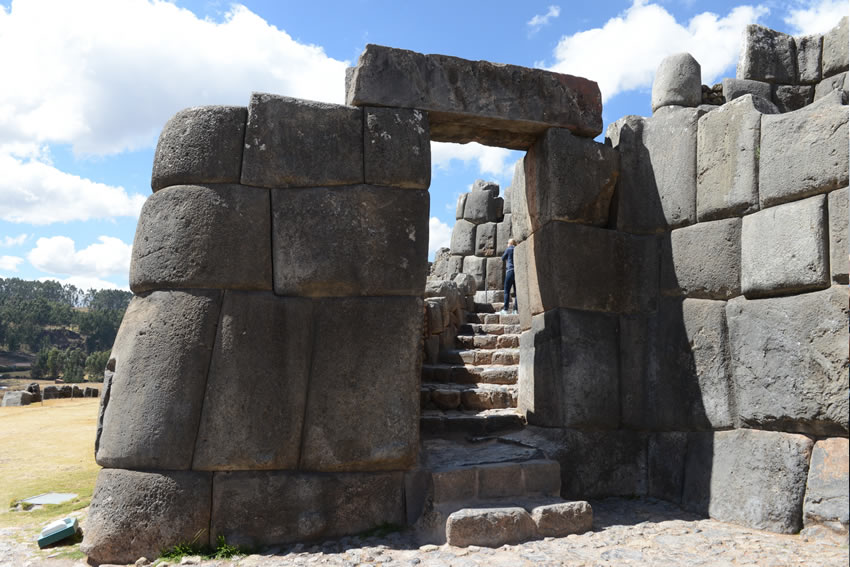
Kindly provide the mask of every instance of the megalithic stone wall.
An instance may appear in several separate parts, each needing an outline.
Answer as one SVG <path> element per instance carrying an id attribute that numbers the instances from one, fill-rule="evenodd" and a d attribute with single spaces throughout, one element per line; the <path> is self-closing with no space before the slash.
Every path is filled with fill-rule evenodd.
<path id="1" fill-rule="evenodd" d="M 403 472 L 414 464 L 418 452 L 419 360 L 428 234 L 430 142 L 427 114 L 417 110 L 330 105 L 265 94 L 254 94 L 248 107 L 200 107 L 181 111 L 166 124 L 157 148 L 152 181 L 154 192 L 142 209 L 133 249 L 130 282 L 135 293 L 115 342 L 98 428 L 96 458 L 101 467 L 82 548 L 97 561 L 130 562 L 182 541 L 207 542 L 224 535 L 230 543 L 253 545 L 322 538 L 358 532 L 385 522 L 404 523 Z"/>

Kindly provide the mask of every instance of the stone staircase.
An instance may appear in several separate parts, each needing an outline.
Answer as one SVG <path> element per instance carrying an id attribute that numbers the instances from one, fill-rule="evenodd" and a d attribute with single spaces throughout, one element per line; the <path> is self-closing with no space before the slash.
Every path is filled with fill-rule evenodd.
<path id="1" fill-rule="evenodd" d="M 455 349 L 441 352 L 439 364 L 423 365 L 421 389 L 421 446 L 419 467 L 408 475 L 406 488 L 409 519 L 422 543 L 496 547 L 544 537 L 561 537 L 574 533 L 582 533 L 592 528 L 592 510 L 586 502 L 566 502 L 560 498 L 560 465 L 535 447 L 500 436 L 525 428 L 525 418 L 517 409 L 520 328 L 518 314 L 500 314 L 502 303 L 476 303 L 476 312 L 467 314 L 467 323 L 460 327 Z"/>

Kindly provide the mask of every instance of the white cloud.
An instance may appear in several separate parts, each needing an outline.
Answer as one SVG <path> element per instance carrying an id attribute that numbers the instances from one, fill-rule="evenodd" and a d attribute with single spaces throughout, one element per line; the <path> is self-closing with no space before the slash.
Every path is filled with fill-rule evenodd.
<path id="1" fill-rule="evenodd" d="M 459 144 L 438 142 L 431 142 L 431 153 L 432 165 L 444 169 L 449 168 L 453 160 L 461 161 L 465 164 L 476 161 L 480 173 L 494 175 L 501 178 L 510 177 L 513 165 L 512 161 L 514 152 L 504 148 L 486 146 L 476 143 Z"/>
<path id="2" fill-rule="evenodd" d="M 429 257 L 433 257 L 436 251 L 441 248 L 448 248 L 450 245 L 452 227 L 441 221 L 436 217 L 429 218 Z"/>
<path id="3" fill-rule="evenodd" d="M 533 33 L 539 30 L 543 26 L 547 25 L 550 21 L 552 19 L 559 17 L 560 13 L 560 6 L 549 5 L 546 15 L 536 15 L 526 23 L 531 28 L 531 32 Z"/>
<path id="4" fill-rule="evenodd" d="M 0 178 L 0 219 L 10 222 L 44 225 L 56 222 L 85 221 L 97 218 L 109 218 L 125 216 L 137 217 L 146 197 L 140 194 L 128 195 L 124 188 L 106 185 L 63 172 L 48 164 L 38 161 L 22 161 L 10 155 L 0 153 L 0 170 L 3 174 Z"/>
<path id="5" fill-rule="evenodd" d="M 848 15 L 848 5 L 846 0 L 822 0 L 804 8 L 791 9 L 788 15 L 784 17 L 784 22 L 790 26 L 793 34 L 802 35 L 825 33 L 837 25 L 841 18 Z"/>
<path id="6" fill-rule="evenodd" d="M 25 233 L 19 235 L 15 237 L 9 236 L 4 236 L 0 241 L 0 247 L 8 247 L 19 246 L 23 244 L 29 236 Z"/>
<path id="7" fill-rule="evenodd" d="M 129 286 L 121 286 L 109 281 L 97 278 L 80 276 L 74 276 L 65 278 L 46 277 L 38 278 L 38 281 L 56 281 L 62 285 L 70 284 L 81 290 L 98 289 L 121 289 L 129 291 Z"/>
<path id="8" fill-rule="evenodd" d="M 12 256 L 0 256 L 0 269 L 14 272 L 18 271 L 17 266 L 24 261 L 23 258 Z"/>
<path id="9" fill-rule="evenodd" d="M 559 72 L 588 78 L 598 82 L 604 102 L 622 91 L 651 87 L 656 69 L 663 58 L 674 53 L 685 51 L 690 52 L 701 65 L 703 83 L 712 84 L 726 70 L 737 63 L 743 32 L 747 24 L 754 23 L 769 12 L 765 6 L 737 6 L 722 18 L 711 12 L 701 12 L 684 25 L 677 22 L 673 16 L 662 7 L 644 0 L 634 0 L 631 6 L 620 16 L 610 19 L 601 27 L 562 37 L 554 51 L 555 62 L 549 69 Z"/>
<path id="10" fill-rule="evenodd" d="M 12 143 L 70 143 L 75 153 L 105 155 L 152 145 L 166 120 L 180 108 L 204 104 L 248 104 L 250 91 L 264 91 L 331 102 L 343 102 L 344 70 L 348 63 L 329 58 L 319 46 L 301 44 L 240 4 L 233 5 L 220 22 L 199 18 L 191 12 L 164 0 L 15 0 L 8 9 L 0 5 L 0 54 L 0 72 L 6 88 L 0 89 L 0 139 Z"/>
<path id="11" fill-rule="evenodd" d="M 28 253 L 27 258 L 33 266 L 43 272 L 87 278 L 102 278 L 114 275 L 125 276 L 129 273 L 131 246 L 117 238 L 101 235 L 98 242 L 78 251 L 73 240 L 65 235 L 48 238 L 39 238 L 36 243 L 36 247 Z"/>

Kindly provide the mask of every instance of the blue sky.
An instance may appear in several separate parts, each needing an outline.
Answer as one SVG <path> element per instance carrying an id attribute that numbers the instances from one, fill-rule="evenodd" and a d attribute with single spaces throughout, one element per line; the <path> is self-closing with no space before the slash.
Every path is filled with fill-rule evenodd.
<path id="1" fill-rule="evenodd" d="M 166 120 L 181 108 L 206 104 L 247 104 L 252 90 L 343 103 L 344 68 L 355 63 L 366 43 L 549 69 L 597 80 L 602 91 L 604 126 L 627 114 L 649 115 L 651 82 L 658 63 L 669 54 L 688 50 L 701 64 L 705 85 L 735 74 L 742 30 L 749 23 L 759 23 L 795 35 L 827 31 L 849 10 L 846 0 L 767 0 L 756 2 L 679 0 L 423 2 L 349 0 L 345 2 L 249 0 L 238 3 L 204 0 L 0 0 L 0 145 L 0 277 L 50 278 L 84 287 L 127 287 L 130 252 L 139 209 L 150 192 L 150 173 L 157 136 Z M 433 144 L 432 149 L 431 250 L 446 244 L 453 223 L 456 198 L 478 178 L 494 180 L 506 189 L 519 153 L 475 145 Z"/>

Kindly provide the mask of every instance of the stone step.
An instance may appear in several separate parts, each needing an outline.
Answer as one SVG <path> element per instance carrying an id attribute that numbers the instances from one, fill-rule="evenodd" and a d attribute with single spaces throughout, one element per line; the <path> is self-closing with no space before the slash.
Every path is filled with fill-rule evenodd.
<path id="1" fill-rule="evenodd" d="M 470 349 L 474 348 L 481 349 L 491 349 L 518 348 L 520 343 L 520 335 L 516 334 L 504 334 L 502 335 L 458 335 L 456 339 L 457 347 L 465 349 Z"/>
<path id="2" fill-rule="evenodd" d="M 517 408 L 517 386 L 507 385 L 477 384 L 471 385 L 460 384 L 422 383 L 420 391 L 420 404 L 422 409 L 455 410 L 470 410 L 479 411 L 495 409 Z"/>
<path id="3" fill-rule="evenodd" d="M 519 324 L 519 315 L 514 313 L 506 314 L 501 314 L 500 312 L 490 313 L 480 313 L 475 312 L 466 314 L 466 323 L 485 324 L 495 324 L 512 325 Z"/>
<path id="4" fill-rule="evenodd" d="M 488 335 L 521 334 L 521 329 L 519 324 L 510 324 L 506 325 L 500 324 L 485 324 L 467 323 L 459 326 L 458 331 L 458 335 Z"/>
<path id="5" fill-rule="evenodd" d="M 435 435 L 441 435 L 462 434 L 475 436 L 486 435 L 524 428 L 525 422 L 523 415 L 513 408 L 477 411 L 441 410 L 423 410 L 420 419 L 420 429 L 422 434 Z"/>
<path id="6" fill-rule="evenodd" d="M 422 382 L 432 382 L 466 384 L 516 384 L 518 375 L 518 365 L 485 365 L 433 364 L 423 364 L 421 378 Z"/>
<path id="7" fill-rule="evenodd" d="M 519 364 L 519 348 L 509 348 L 507 349 L 473 349 L 445 350 L 440 352 L 439 356 L 440 362 L 451 364 L 466 364 L 478 366 L 492 365 L 505 366 L 515 365 Z"/>
<path id="8" fill-rule="evenodd" d="M 480 313 L 491 314 L 500 312 L 503 306 L 503 302 L 486 302 L 474 301 L 475 312 Z"/>
<path id="9" fill-rule="evenodd" d="M 458 546 L 478 545 L 496 547 L 504 544 L 551 536 L 556 537 L 587 531 L 592 525 L 592 511 L 587 503 L 567 503 L 560 499 L 560 465 L 555 461 L 547 458 L 541 450 L 529 445 L 493 437 L 468 440 L 437 438 L 425 436 L 422 441 L 421 468 L 407 475 L 408 509 L 413 515 L 409 519 L 422 543 L 448 543 Z"/>

